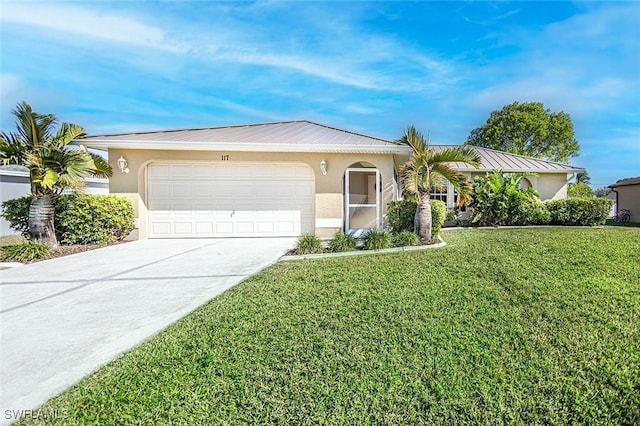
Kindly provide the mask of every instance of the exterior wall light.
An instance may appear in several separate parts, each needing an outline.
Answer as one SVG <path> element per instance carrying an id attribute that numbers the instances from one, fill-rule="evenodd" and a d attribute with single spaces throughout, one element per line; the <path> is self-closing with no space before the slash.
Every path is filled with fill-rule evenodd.
<path id="1" fill-rule="evenodd" d="M 322 175 L 327 175 L 327 163 L 325 159 L 322 159 L 320 163 L 320 168 Z"/>
<path id="2" fill-rule="evenodd" d="M 117 161 L 117 165 L 121 172 L 127 174 L 125 173 L 129 173 L 129 168 L 127 167 L 128 163 L 126 159 L 122 156 L 121 155 Z"/>

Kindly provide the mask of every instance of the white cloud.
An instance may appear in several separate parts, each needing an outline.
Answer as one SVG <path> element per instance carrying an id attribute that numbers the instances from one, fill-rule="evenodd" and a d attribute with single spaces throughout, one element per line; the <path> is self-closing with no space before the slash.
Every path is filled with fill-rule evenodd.
<path id="1" fill-rule="evenodd" d="M 169 51 L 179 52 L 184 51 L 184 47 L 168 41 L 164 31 L 160 28 L 148 25 L 128 15 L 111 11 L 107 12 L 71 4 L 47 3 L 3 3 L 0 18 L 3 23 L 13 23 L 38 27 L 124 44 L 143 46 Z"/>

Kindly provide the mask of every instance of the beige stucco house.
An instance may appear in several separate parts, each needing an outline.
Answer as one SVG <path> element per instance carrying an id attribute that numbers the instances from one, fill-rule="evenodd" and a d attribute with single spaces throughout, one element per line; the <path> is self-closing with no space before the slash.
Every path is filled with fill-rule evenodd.
<path id="1" fill-rule="evenodd" d="M 137 214 L 136 223 L 139 238 L 165 238 L 259 236 L 296 236 L 309 231 L 320 237 L 332 237 L 338 230 L 356 231 L 386 226 L 386 204 L 400 198 L 397 168 L 410 157 L 411 148 L 384 139 L 306 121 L 292 121 L 262 124 L 93 136 L 75 141 L 87 147 L 106 150 L 115 173 L 109 181 L 110 192 L 127 196 L 133 201 Z M 483 165 L 478 169 L 459 162 L 453 166 L 473 177 L 501 167 L 505 172 L 537 172 L 538 176 L 528 178 L 527 183 L 535 188 L 543 199 L 566 198 L 567 181 L 582 168 L 477 147 Z M 433 196 L 454 207 L 453 188 L 449 186 L 448 191 Z"/>
<path id="2" fill-rule="evenodd" d="M 640 177 L 636 177 L 634 178 L 623 179 L 608 187 L 614 191 L 616 195 L 616 213 L 622 209 L 630 210 L 631 222 L 640 223 Z"/>

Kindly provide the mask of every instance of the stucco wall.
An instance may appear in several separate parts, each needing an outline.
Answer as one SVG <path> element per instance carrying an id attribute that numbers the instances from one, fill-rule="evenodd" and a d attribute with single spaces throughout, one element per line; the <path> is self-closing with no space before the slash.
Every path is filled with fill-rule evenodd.
<path id="1" fill-rule="evenodd" d="M 622 186 L 615 188 L 618 194 L 617 210 L 626 209 L 631 211 L 631 221 L 633 222 L 640 223 L 640 184 L 636 185 Z"/>
<path id="2" fill-rule="evenodd" d="M 356 162 L 367 162 L 373 164 L 381 172 L 382 190 L 381 215 L 386 217 L 386 204 L 394 199 L 394 184 L 393 177 L 394 169 L 392 155 L 358 154 L 287 153 L 215 151 L 140 150 L 110 150 L 109 155 L 109 162 L 115 170 L 110 180 L 110 192 L 125 195 L 131 199 L 136 207 L 137 215 L 136 223 L 140 238 L 146 238 L 146 223 L 147 219 L 145 171 L 147 164 L 154 162 L 222 162 L 222 155 L 230 156 L 225 163 L 268 162 L 280 163 L 285 162 L 299 162 L 308 164 L 314 171 L 316 182 L 315 210 L 316 220 L 316 235 L 320 237 L 331 237 L 341 229 L 344 218 L 343 186 L 345 170 Z M 117 169 L 117 160 L 121 155 L 126 158 L 130 172 L 125 175 Z M 327 164 L 327 175 L 321 175 L 320 162 L 324 159 Z"/>

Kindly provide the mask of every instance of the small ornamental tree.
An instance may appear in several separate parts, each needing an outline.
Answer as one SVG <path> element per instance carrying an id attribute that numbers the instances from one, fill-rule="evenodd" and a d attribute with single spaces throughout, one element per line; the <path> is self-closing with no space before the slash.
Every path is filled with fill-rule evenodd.
<path id="1" fill-rule="evenodd" d="M 432 236 L 432 215 L 430 201 L 431 188 L 444 184 L 444 178 L 450 182 L 458 193 L 458 201 L 461 205 L 469 199 L 471 194 L 471 185 L 464 174 L 454 169 L 450 164 L 456 162 L 463 162 L 478 168 L 481 163 L 480 155 L 472 148 L 465 146 L 444 149 L 437 151 L 432 148 L 420 132 L 412 126 L 405 130 L 404 135 L 398 142 L 409 145 L 413 150 L 413 155 L 400 169 L 401 180 L 406 192 L 417 197 L 418 204 L 414 218 L 414 232 L 419 235 L 422 240 L 430 240 Z"/>
<path id="2" fill-rule="evenodd" d="M 31 193 L 32 197 L 29 208 L 29 234 L 32 239 L 54 246 L 58 244 L 54 227 L 54 214 L 55 198 L 66 189 L 77 190 L 85 186 L 84 178 L 89 176 L 102 177 L 111 177 L 111 168 L 102 157 L 81 149 L 69 149 L 69 145 L 75 139 L 85 135 L 84 128 L 74 124 L 62 123 L 58 130 L 53 129 L 57 120 L 53 114 L 40 114 L 32 111 L 31 106 L 23 101 L 12 112 L 16 119 L 17 131 L 10 133 L 0 132 L 0 164 L 25 166 L 29 171 Z"/>

